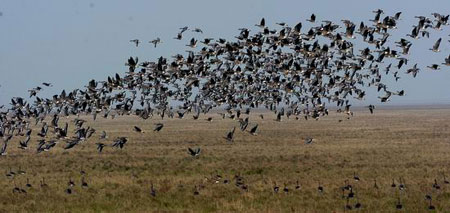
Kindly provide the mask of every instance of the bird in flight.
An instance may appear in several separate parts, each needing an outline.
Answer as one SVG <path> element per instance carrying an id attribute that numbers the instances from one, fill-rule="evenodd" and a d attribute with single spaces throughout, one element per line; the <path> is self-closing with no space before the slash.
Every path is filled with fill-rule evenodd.
<path id="1" fill-rule="evenodd" d="M 196 29 L 192 30 L 192 32 L 203 33 L 203 31 L 199 28 L 194 28 Z"/>
<path id="2" fill-rule="evenodd" d="M 130 42 L 134 43 L 137 48 L 140 42 L 138 39 L 132 39 L 134 40 L 130 40 Z"/>
<path id="3" fill-rule="evenodd" d="M 368 107 L 371 114 L 373 114 L 375 107 L 374 105 L 369 105 Z"/>
<path id="4" fill-rule="evenodd" d="M 157 44 L 162 43 L 162 42 L 158 36 L 157 38 L 149 42 L 150 44 L 151 42 L 154 46 L 155 49 L 157 46 Z"/>
<path id="5" fill-rule="evenodd" d="M 154 131 L 158 132 L 161 131 L 164 126 L 164 124 L 160 123 L 159 123 L 155 124 L 155 126 Z"/>
<path id="6" fill-rule="evenodd" d="M 195 157 L 199 155 L 200 155 L 201 149 L 199 148 L 194 149 L 188 148 L 188 150 L 189 154 L 193 157 Z"/>
<path id="7" fill-rule="evenodd" d="M 440 52 L 439 48 L 442 38 L 439 38 L 435 43 L 431 49 L 429 50 L 432 50 L 434 52 Z"/>

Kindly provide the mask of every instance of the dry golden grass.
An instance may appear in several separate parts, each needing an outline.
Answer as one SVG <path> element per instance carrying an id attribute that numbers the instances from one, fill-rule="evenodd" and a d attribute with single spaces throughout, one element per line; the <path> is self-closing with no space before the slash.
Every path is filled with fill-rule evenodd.
<path id="1" fill-rule="evenodd" d="M 32 138 L 30 150 L 18 150 L 18 137 L 11 141 L 7 156 L 0 157 L 0 165 L 6 174 L 10 167 L 15 171 L 20 167 L 28 172 L 24 175 L 18 175 L 12 180 L 3 175 L 0 179 L 0 212 L 140 212 L 163 211 L 208 212 L 344 212 L 345 201 L 340 188 L 348 178 L 354 187 L 363 212 L 395 212 L 396 197 L 401 196 L 404 212 L 426 212 L 428 204 L 424 195 L 431 194 L 437 212 L 450 212 L 450 185 L 443 183 L 442 171 L 450 177 L 450 109 L 377 109 L 372 116 L 365 110 L 355 112 L 355 116 L 348 121 L 344 115 L 335 113 L 318 121 L 293 119 L 276 122 L 274 113 L 265 113 L 265 119 L 261 120 L 257 111 L 250 116 L 251 127 L 258 122 L 260 133 L 256 137 L 236 129 L 235 141 L 230 145 L 223 137 L 238 122 L 229 119 L 223 120 L 216 114 L 206 115 L 215 117 L 212 123 L 205 121 L 205 115 L 195 122 L 190 115 L 183 119 L 166 119 L 162 121 L 158 118 L 144 121 L 133 116 L 119 117 L 113 120 L 100 118 L 94 123 L 89 117 L 86 125 L 93 127 L 98 131 L 93 137 L 70 150 L 63 150 L 63 141 L 50 151 L 39 154 L 35 153 L 37 135 Z M 109 138 L 103 142 L 110 144 L 115 137 L 126 136 L 130 140 L 122 150 L 105 147 L 103 154 L 97 153 L 95 144 L 101 131 L 106 129 Z M 241 174 L 250 190 L 245 192 L 234 185 L 234 174 Z M 14 184 L 23 188 L 28 177 L 33 187 L 24 194 L 13 193 Z M 202 147 L 202 154 L 194 159 L 187 154 L 187 147 Z M 231 184 L 213 183 L 210 178 L 217 173 L 230 180 Z M 69 177 L 76 181 L 73 195 L 64 194 Z M 391 186 L 393 178 L 398 186 L 401 177 L 405 180 L 406 188 L 403 192 Z M 89 189 L 80 188 L 81 170 L 85 170 Z M 281 191 L 276 195 L 273 191 L 274 181 L 282 189 L 285 183 L 290 190 L 287 194 Z M 153 123 L 161 122 L 166 125 L 160 133 L 153 132 Z M 141 127 L 147 132 L 140 134 L 132 131 L 133 124 Z M 46 190 L 39 187 L 39 182 L 44 177 L 49 186 Z M 310 145 L 303 144 L 306 137 L 312 137 L 316 140 Z M 157 197 L 150 196 L 151 182 L 155 186 Z M 195 185 L 202 185 L 198 196 L 193 194 Z M 433 190 L 434 178 L 441 186 L 441 190 Z M 319 181 L 324 186 L 324 193 L 319 193 L 317 189 Z M 354 171 L 362 178 L 358 183 L 353 180 Z M 301 190 L 293 190 L 297 179 L 301 185 Z M 373 189 L 375 178 L 380 188 Z M 354 205 L 357 199 L 351 199 L 349 204 Z"/>

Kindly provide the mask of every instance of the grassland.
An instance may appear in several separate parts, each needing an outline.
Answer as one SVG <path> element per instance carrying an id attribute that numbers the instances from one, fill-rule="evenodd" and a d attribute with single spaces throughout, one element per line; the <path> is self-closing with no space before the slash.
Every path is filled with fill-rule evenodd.
<path id="1" fill-rule="evenodd" d="M 377 109 L 374 115 L 370 115 L 367 109 L 355 112 L 355 116 L 348 120 L 344 115 L 334 113 L 317 121 L 291 118 L 276 123 L 274 113 L 264 113 L 264 121 L 257 111 L 250 116 L 250 127 L 257 123 L 259 127 L 257 137 L 237 129 L 234 142 L 230 144 L 223 137 L 234 126 L 238 126 L 238 122 L 230 119 L 223 120 L 218 114 L 202 115 L 199 120 L 193 120 L 191 116 L 183 119 L 166 119 L 154 118 L 145 121 L 134 116 L 118 117 L 112 120 L 100 118 L 95 122 L 86 116 L 87 124 L 98 131 L 93 137 L 69 150 L 63 150 L 63 141 L 48 152 L 36 154 L 37 136 L 32 139 L 29 151 L 17 149 L 19 137 L 11 141 L 7 156 L 0 156 L 0 166 L 6 174 L 10 167 L 14 172 L 21 168 L 26 174 L 8 178 L 3 174 L 0 178 L 0 212 L 151 212 L 156 211 L 211 212 L 344 212 L 345 201 L 341 189 L 346 179 L 352 184 L 358 198 L 350 199 L 350 206 L 359 201 L 362 205 L 361 212 L 397 212 L 395 206 L 399 196 L 404 207 L 402 212 L 426 212 L 428 205 L 424 195 L 431 194 L 437 212 L 450 212 L 450 185 L 443 183 L 443 173 L 450 177 L 450 109 L 412 109 Z M 115 137 L 126 136 L 130 140 L 122 150 L 106 146 L 102 154 L 95 150 L 101 130 L 105 130 L 109 136 L 103 143 L 110 144 Z M 236 187 L 234 178 L 238 173 L 248 186 L 248 192 Z M 187 154 L 187 147 L 203 149 L 199 157 L 194 158 Z M 81 170 L 86 172 L 85 179 L 90 186 L 86 189 L 80 187 Z M 69 179 L 73 179 L 76 184 L 71 195 L 65 193 Z M 404 179 L 406 190 L 391 187 L 392 179 L 398 186 L 400 178 Z M 161 132 L 153 132 L 153 123 L 162 122 L 165 126 Z M 26 189 L 27 193 L 12 193 L 15 185 Z M 137 133 L 132 130 L 133 125 L 141 126 L 146 133 Z M 306 137 L 315 138 L 312 145 L 303 144 Z M 156 191 L 156 197 L 149 195 L 152 182 Z M 435 178 L 442 189 L 438 190 L 432 188 Z M 217 173 L 223 176 L 219 183 L 215 183 L 214 177 Z M 41 188 L 39 184 L 44 177 L 48 188 Z M 24 187 L 27 177 L 33 186 L 29 189 Z M 279 193 L 272 192 L 275 183 L 281 188 Z M 325 188 L 323 194 L 317 191 L 319 183 Z M 353 177 L 355 171 L 362 181 L 356 182 Z M 301 186 L 300 190 L 294 190 L 297 179 Z M 288 194 L 281 191 L 285 185 L 289 188 Z M 211 115 L 214 119 L 211 123 L 204 119 Z M 380 189 L 374 188 L 375 178 Z M 200 195 L 194 195 L 196 185 Z M 230 180 L 230 185 L 222 182 L 226 179 Z"/>

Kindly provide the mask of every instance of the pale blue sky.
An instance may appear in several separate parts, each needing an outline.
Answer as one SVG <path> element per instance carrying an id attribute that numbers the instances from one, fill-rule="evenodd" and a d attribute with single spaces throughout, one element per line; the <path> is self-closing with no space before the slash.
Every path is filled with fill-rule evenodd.
<path id="1" fill-rule="evenodd" d="M 392 15 L 399 10 L 403 12 L 395 38 L 411 32 L 412 25 L 416 23 L 415 15 L 431 16 L 432 11 L 450 15 L 449 0 L 424 1 L 420 0 L 399 1 L 385 0 L 370 1 L 356 0 L 302 1 L 298 0 L 282 1 L 229 0 L 225 1 L 201 0 L 180 1 L 166 0 L 156 1 L 108 0 L 94 1 L 74 0 L 70 1 L 60 0 L 1 0 L 0 5 L 0 86 L 0 105 L 9 103 L 10 98 L 14 96 L 28 96 L 27 90 L 45 82 L 53 82 L 54 88 L 47 88 L 39 95 L 48 97 L 65 89 L 81 88 L 91 79 L 104 80 L 109 75 L 126 71 L 124 64 L 128 56 L 137 56 L 141 59 L 154 60 L 161 55 L 167 57 L 180 53 L 184 53 L 185 45 L 191 37 L 201 38 L 206 37 L 233 39 L 240 27 L 247 27 L 255 31 L 254 25 L 264 16 L 269 26 L 275 26 L 275 22 L 285 22 L 293 26 L 299 21 L 304 22 L 304 28 L 311 26 L 304 21 L 313 13 L 317 14 L 317 20 L 330 20 L 338 22 L 342 19 L 349 19 L 358 24 L 361 20 L 366 23 L 375 16 L 371 11 L 381 7 L 386 13 Z M 412 64 L 415 60 L 423 68 L 416 79 L 405 75 L 398 84 L 389 83 L 391 90 L 405 89 L 406 96 L 393 98 L 390 104 L 419 104 L 450 103 L 450 67 L 442 67 L 441 71 L 429 71 L 424 66 L 434 63 L 441 64 L 450 52 L 450 26 L 446 27 L 443 31 L 430 30 L 431 38 L 414 41 L 410 57 Z M 182 26 L 198 27 L 205 31 L 203 35 L 188 32 L 184 34 L 184 41 L 172 40 Z M 143 43 L 142 47 L 136 48 L 128 41 L 136 38 L 146 42 L 159 36 L 164 43 L 154 49 L 149 43 Z M 428 50 L 439 37 L 443 38 L 441 53 L 434 53 Z M 375 93 L 370 92 L 363 104 L 379 103 Z"/>

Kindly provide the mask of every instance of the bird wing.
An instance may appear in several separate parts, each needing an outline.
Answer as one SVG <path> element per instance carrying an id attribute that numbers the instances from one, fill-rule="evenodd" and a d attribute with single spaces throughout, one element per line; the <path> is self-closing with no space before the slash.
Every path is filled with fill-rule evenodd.
<path id="1" fill-rule="evenodd" d="M 188 150 L 190 154 L 191 155 L 195 155 L 196 153 L 193 149 L 189 148 L 188 149 Z"/>
<path id="2" fill-rule="evenodd" d="M 252 133 L 256 132 L 257 128 L 258 128 L 258 124 L 254 126 L 251 130 Z"/>

